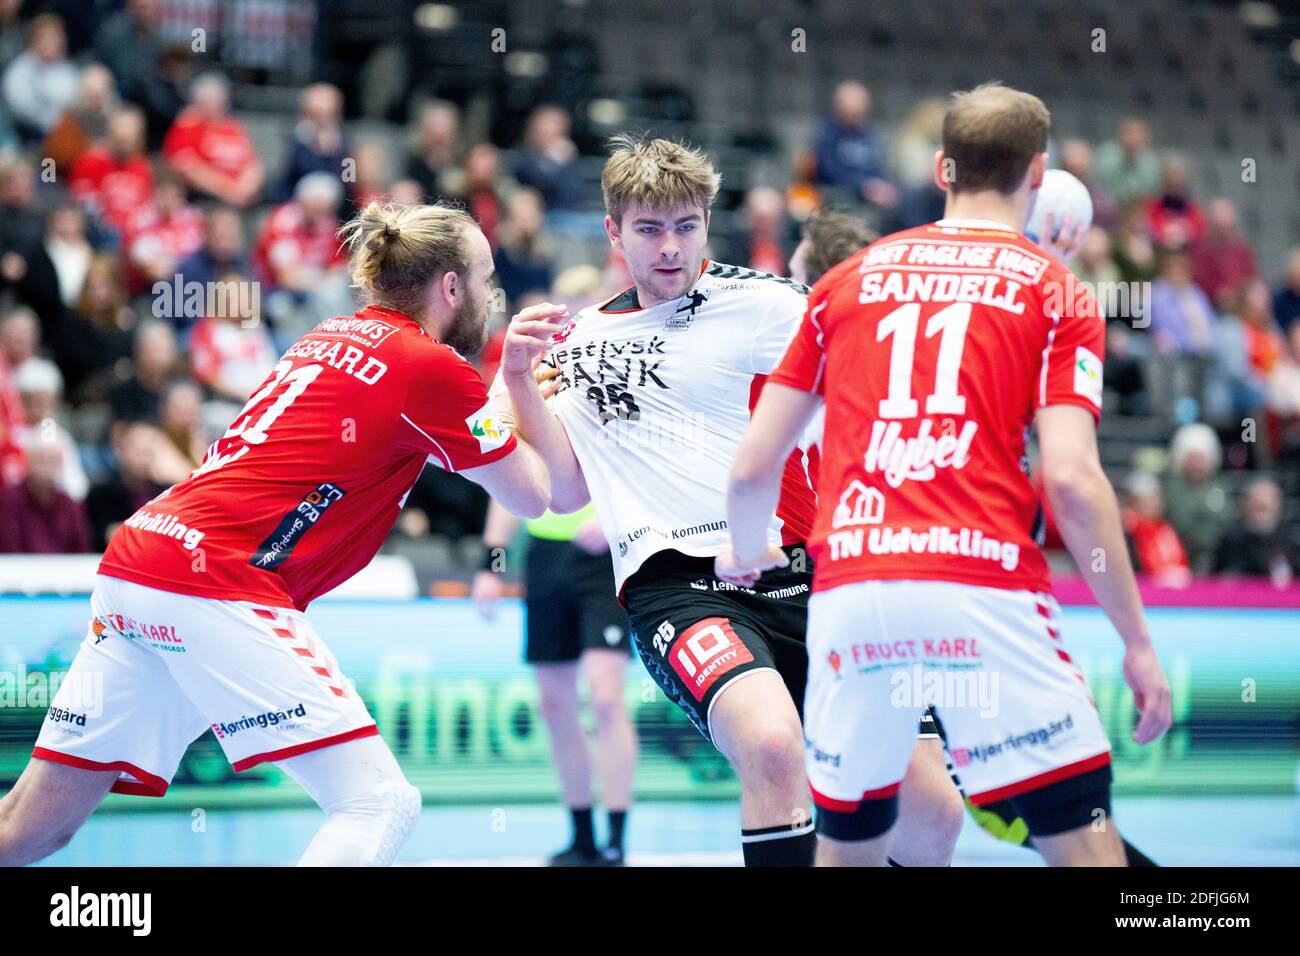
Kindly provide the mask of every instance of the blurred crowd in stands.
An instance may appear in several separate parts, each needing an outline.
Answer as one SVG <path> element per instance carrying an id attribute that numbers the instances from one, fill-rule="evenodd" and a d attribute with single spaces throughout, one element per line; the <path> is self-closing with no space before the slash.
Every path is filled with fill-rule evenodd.
<path id="1" fill-rule="evenodd" d="M 414 103 L 400 157 L 384 143 L 350 136 L 340 89 L 323 82 L 302 88 L 297 117 L 283 116 L 286 162 L 269 169 L 231 106 L 231 83 L 186 44 L 163 42 L 155 27 L 162 0 L 130 0 L 89 33 L 19 0 L 0 0 L 0 552 L 55 553 L 98 551 L 130 512 L 193 469 L 289 343 L 321 319 L 355 309 L 335 229 L 367 201 L 459 201 L 476 217 L 493 247 L 502 296 L 493 338 L 479 359 L 485 378 L 494 375 L 503 324 L 522 306 L 549 298 L 578 309 L 631 284 L 617 256 L 579 265 L 559 253 L 567 238 L 556 224 L 564 214 L 600 220 L 598 183 L 584 172 L 565 108 L 537 103 L 516 143 L 494 143 L 472 134 L 458 104 L 435 99 Z M 1284 501 L 1300 468 L 1300 247 L 1280 276 L 1262 275 L 1231 199 L 1193 195 L 1186 162 L 1157 149 L 1142 118 L 1122 118 L 1111 142 L 1052 141 L 1053 159 L 1088 185 L 1096 216 L 1073 269 L 1110 308 L 1105 382 L 1108 417 L 1167 423 L 1164 454 L 1137 462 L 1120 489 L 1134 555 L 1143 572 L 1175 585 L 1202 573 L 1249 575 L 1287 584 L 1300 568 L 1300 549 Z M 726 262 L 785 275 L 803 223 L 823 205 L 855 211 L 882 232 L 941 218 L 944 198 L 932 178 L 944 107 L 942 98 L 919 102 L 891 138 L 881 132 L 865 85 L 843 81 L 814 140 L 789 160 L 787 182 L 747 184 L 731 230 L 714 235 L 711 253 Z M 397 538 L 463 538 L 481 531 L 486 501 L 475 485 L 427 468 L 398 523 Z"/>

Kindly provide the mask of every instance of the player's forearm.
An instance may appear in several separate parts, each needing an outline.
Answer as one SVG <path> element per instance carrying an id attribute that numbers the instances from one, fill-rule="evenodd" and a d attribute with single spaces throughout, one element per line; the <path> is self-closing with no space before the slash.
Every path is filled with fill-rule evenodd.
<path id="1" fill-rule="evenodd" d="M 551 506 L 551 482 L 549 470 L 541 456 L 528 442 L 516 435 L 517 446 L 515 451 L 524 467 L 524 480 L 494 489 L 494 500 L 514 515 L 525 518 L 537 518 Z"/>
<path id="2" fill-rule="evenodd" d="M 483 543 L 486 548 L 504 548 L 508 547 L 516 532 L 520 520 L 494 498 L 490 500 L 483 534 Z"/>
<path id="3" fill-rule="evenodd" d="M 1098 465 L 1063 478 L 1045 482 L 1048 499 L 1062 537 L 1098 602 L 1115 627 L 1128 649 L 1150 647 L 1150 640 L 1133 571 L 1121 526 L 1118 506 L 1113 490 Z"/>
<path id="4" fill-rule="evenodd" d="M 551 484 L 551 509 L 558 513 L 570 513 L 586 505 L 590 498 L 582 472 L 563 427 L 544 402 L 531 371 L 524 374 L 503 373 L 502 377 L 506 386 L 514 414 L 517 433 L 533 447 L 544 462 L 550 474 Z"/>
<path id="5" fill-rule="evenodd" d="M 779 502 L 781 473 L 780 468 L 766 468 L 752 453 L 748 434 L 738 449 L 729 480 L 727 503 L 728 526 L 731 536 L 734 555 L 741 561 L 756 558 L 766 550 L 768 528 Z"/>

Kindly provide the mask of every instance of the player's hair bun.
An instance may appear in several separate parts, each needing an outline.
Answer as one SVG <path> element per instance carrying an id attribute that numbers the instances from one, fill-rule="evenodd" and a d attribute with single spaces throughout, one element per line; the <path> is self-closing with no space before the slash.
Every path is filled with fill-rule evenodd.
<path id="1" fill-rule="evenodd" d="M 475 221 L 462 210 L 442 205 L 400 205 L 371 202 L 356 217 L 341 228 L 339 234 L 350 251 L 353 285 L 365 291 L 372 301 L 405 311 L 422 305 L 425 285 L 444 271 L 463 272 L 466 266 L 462 241 L 466 231 L 476 227 Z"/>

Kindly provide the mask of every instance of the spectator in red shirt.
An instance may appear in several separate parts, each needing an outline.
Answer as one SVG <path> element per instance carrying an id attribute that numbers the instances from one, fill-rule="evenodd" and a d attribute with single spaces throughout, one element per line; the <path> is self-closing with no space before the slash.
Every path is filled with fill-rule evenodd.
<path id="1" fill-rule="evenodd" d="M 1221 311 L 1229 310 L 1249 280 L 1258 275 L 1256 260 L 1249 245 L 1240 234 L 1236 205 L 1231 200 L 1217 197 L 1208 205 L 1205 235 L 1192 249 L 1193 278 Z"/>
<path id="2" fill-rule="evenodd" d="M 58 488 L 57 481 L 62 469 L 64 452 L 60 445 L 32 437 L 26 442 L 27 474 L 23 483 L 0 489 L 0 553 L 46 554 L 89 553 L 92 545 L 89 523 L 83 507 Z"/>
<path id="3" fill-rule="evenodd" d="M 494 254 L 497 250 L 499 238 L 498 233 L 504 210 L 499 190 L 499 181 L 502 175 L 499 152 L 495 146 L 486 142 L 473 146 L 465 159 L 463 184 L 458 194 L 468 208 L 468 212 L 478 223 Z"/>
<path id="4" fill-rule="evenodd" d="M 1176 246 L 1180 247 L 1199 242 L 1204 232 L 1205 225 L 1204 216 L 1199 205 L 1191 198 L 1186 163 L 1179 157 L 1172 156 L 1166 158 L 1162 166 L 1162 181 L 1161 194 L 1148 200 L 1146 204 L 1147 227 L 1152 240 L 1159 246 Z"/>
<path id="5" fill-rule="evenodd" d="M 25 413 L 14 379 L 14 372 L 23 363 L 34 356 L 39 345 L 39 324 L 35 313 L 27 306 L 19 306 L 8 311 L 0 320 L 0 486 L 20 480 L 25 467 L 25 459 L 17 437 L 26 425 Z"/>
<path id="6" fill-rule="evenodd" d="M 153 190 L 152 168 L 145 152 L 145 124 L 143 114 L 137 107 L 127 106 L 116 111 L 110 116 L 105 144 L 89 149 L 73 166 L 71 177 L 71 193 L 89 210 L 120 235 L 125 232 L 129 220 L 152 202 Z"/>
<path id="7" fill-rule="evenodd" d="M 132 295 L 140 293 L 158 281 L 172 281 L 180 262 L 197 252 L 203 246 L 205 235 L 205 222 L 203 214 L 197 207 L 187 204 L 184 183 L 171 170 L 163 169 L 156 178 L 153 203 L 133 216 L 128 224 L 125 244 L 128 267 L 126 275 L 128 290 Z"/>
<path id="8" fill-rule="evenodd" d="M 199 320 L 192 331 L 189 342 L 191 366 L 195 379 L 208 388 L 216 398 L 241 407 L 267 376 L 275 364 L 276 354 L 271 338 L 259 316 L 247 319 L 235 309 L 227 309 L 224 314 L 209 315 Z M 219 281 L 225 283 L 247 282 L 247 278 L 237 273 L 225 273 Z M 240 301 L 237 294 L 227 296 L 227 302 L 234 303 Z M 238 414 L 237 406 L 231 413 Z"/>
<path id="9" fill-rule="evenodd" d="M 224 77 L 216 73 L 205 73 L 195 79 L 190 104 L 178 117 L 163 142 L 163 157 L 170 167 L 178 172 L 189 187 L 207 196 L 247 208 L 256 201 L 263 186 L 264 168 L 242 124 L 229 115 L 229 86 Z"/>
<path id="10" fill-rule="evenodd" d="M 293 200 L 277 208 L 267 220 L 258 238 L 254 254 L 255 265 L 262 279 L 277 289 L 306 295 L 318 286 L 324 273 L 344 270 L 346 263 L 337 233 L 339 225 L 338 214 L 343 188 L 338 177 L 328 173 L 310 173 L 298 182 Z"/>
<path id="11" fill-rule="evenodd" d="M 1148 472 L 1136 472 L 1130 478 L 1128 484 L 1128 502 L 1122 516 L 1138 570 L 1150 576 L 1162 585 L 1176 587 L 1186 586 L 1190 582 L 1191 572 L 1186 552 L 1175 530 L 1165 518 L 1162 496 L 1158 480 Z"/>

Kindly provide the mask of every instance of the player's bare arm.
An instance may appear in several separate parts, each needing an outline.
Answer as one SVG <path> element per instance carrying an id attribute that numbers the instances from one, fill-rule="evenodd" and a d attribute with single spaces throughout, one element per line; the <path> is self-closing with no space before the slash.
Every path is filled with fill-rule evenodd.
<path id="1" fill-rule="evenodd" d="M 549 470 L 551 481 L 551 510 L 557 513 L 571 513 L 586 505 L 591 499 L 579 464 L 563 426 L 547 406 L 535 375 L 536 363 L 551 347 L 551 338 L 559 332 L 568 313 L 566 306 L 543 303 L 522 311 L 512 319 L 503 348 L 500 375 L 506 388 L 519 435 L 536 449 Z"/>
<path id="2" fill-rule="evenodd" d="M 788 559 L 780 548 L 769 543 L 766 534 L 769 521 L 778 504 L 783 465 L 821 402 L 817 395 L 770 382 L 764 389 L 747 430 L 739 445 L 730 474 L 727 502 L 730 541 L 715 560 L 715 571 L 721 579 L 748 586 L 757 581 L 763 571 L 788 565 Z"/>
<path id="3" fill-rule="evenodd" d="M 1113 490 L 1100 465 L 1094 423 L 1088 410 L 1072 405 L 1054 405 L 1038 409 L 1036 420 L 1042 459 L 1044 489 L 1062 537 L 1093 592 L 1126 646 L 1124 675 L 1141 716 L 1132 738 L 1139 743 L 1149 743 L 1161 737 L 1172 723 L 1170 689 L 1151 643 L 1121 526 L 1118 505 Z"/>
<path id="4" fill-rule="evenodd" d="M 514 452 L 499 460 L 486 465 L 461 471 L 462 475 L 487 490 L 493 499 L 514 515 L 526 518 L 538 517 L 547 510 L 551 499 L 551 479 L 545 460 L 526 442 L 518 439 L 518 443 Z"/>

